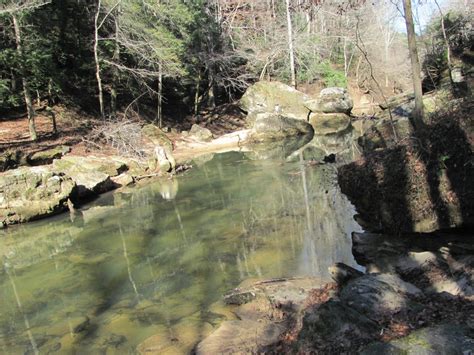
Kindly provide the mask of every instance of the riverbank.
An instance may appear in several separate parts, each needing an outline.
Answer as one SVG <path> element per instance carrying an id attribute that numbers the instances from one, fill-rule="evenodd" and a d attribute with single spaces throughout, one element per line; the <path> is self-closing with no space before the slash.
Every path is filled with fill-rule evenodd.
<path id="1" fill-rule="evenodd" d="M 130 185 L 146 179 L 159 177 L 168 178 L 192 168 L 188 161 L 202 154 L 242 148 L 240 144 L 248 138 L 245 132 L 214 140 L 211 131 L 194 124 L 189 133 L 185 131 L 179 133 L 174 129 L 166 133 L 154 125 L 139 121 L 119 119 L 105 123 L 86 116 L 74 116 L 78 113 L 58 107 L 51 111 L 55 114 L 57 132 L 53 132 L 50 118 L 39 113 L 37 120 L 40 139 L 35 142 L 29 141 L 26 135 L 26 119 L 5 120 L 0 123 L 0 129 L 4 134 L 0 143 L 0 174 L 0 227 L 39 219 L 69 210 L 71 212 L 76 208 L 105 192 Z M 213 119 L 208 122 L 216 133 L 224 133 L 235 126 L 222 126 L 219 119 Z M 240 117 L 235 114 L 235 125 Z M 225 113 L 223 117 L 229 118 L 229 114 Z"/>

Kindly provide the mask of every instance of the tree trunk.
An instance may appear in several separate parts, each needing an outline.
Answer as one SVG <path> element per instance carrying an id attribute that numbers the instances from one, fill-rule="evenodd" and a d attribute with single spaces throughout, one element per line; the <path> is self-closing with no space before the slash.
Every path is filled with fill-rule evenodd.
<path id="1" fill-rule="evenodd" d="M 452 64 L 451 61 L 451 51 L 450 46 L 445 27 L 444 16 L 444 15 L 439 4 L 437 0 L 434 0 L 435 3 L 439 11 L 441 19 L 441 26 L 443 37 L 445 44 L 447 52 L 447 58 L 448 68 L 450 76 L 451 77 Z"/>
<path id="2" fill-rule="evenodd" d="M 94 20 L 94 45 L 93 47 L 95 64 L 96 68 L 96 77 L 98 88 L 100 116 L 105 120 L 104 102 L 103 97 L 103 92 L 101 76 L 100 71 L 100 66 L 98 54 L 99 30 L 99 24 L 98 22 L 100 13 L 101 5 L 101 0 L 98 0 L 97 9 Z"/>
<path id="3" fill-rule="evenodd" d="M 162 82 L 162 64 L 160 61 L 158 65 L 159 66 L 158 71 L 158 82 L 157 103 L 157 116 L 156 116 L 159 127 L 162 128 L 162 91 L 163 87 Z"/>
<path id="4" fill-rule="evenodd" d="M 403 0 L 403 4 L 408 41 L 409 53 L 411 62 L 415 101 L 415 108 L 413 112 L 413 121 L 415 128 L 421 128 L 423 125 L 423 119 L 424 113 L 422 95 L 421 67 L 419 61 L 416 40 L 416 36 L 414 28 L 413 16 L 411 4 L 411 0 Z"/>
<path id="5" fill-rule="evenodd" d="M 116 118 L 117 112 L 117 100 L 118 74 L 118 69 L 114 67 L 113 72 L 113 83 L 111 87 L 111 93 L 110 91 L 111 99 L 111 115 Z M 118 63 L 120 59 L 120 47 L 118 41 L 119 26 L 120 6 L 118 6 L 116 11 L 115 22 L 114 20 L 115 26 L 115 45 L 113 57 L 114 62 Z"/>
<path id="6" fill-rule="evenodd" d="M 195 95 L 194 102 L 194 113 L 196 117 L 199 111 L 199 101 L 200 94 L 199 96 L 201 77 L 201 72 L 199 71 L 198 77 L 197 79 Z"/>
<path id="7" fill-rule="evenodd" d="M 290 59 L 291 85 L 292 87 L 296 88 L 297 85 L 296 80 L 296 76 L 295 61 L 294 54 L 293 41 L 292 26 L 290 10 L 290 0 L 286 0 L 286 11 L 287 17 L 288 37 L 289 55 Z"/>
<path id="8" fill-rule="evenodd" d="M 214 74 L 212 69 L 209 69 L 208 77 L 209 79 L 208 98 L 208 107 L 212 109 L 214 109 L 216 106 L 215 98 L 214 85 Z"/>
<path id="9" fill-rule="evenodd" d="M 15 13 L 12 13 L 11 17 L 12 16 L 15 34 L 17 55 L 20 59 L 20 69 L 22 77 L 22 82 L 25 102 L 27 110 L 29 131 L 31 140 L 37 140 L 37 134 L 35 124 L 35 113 L 31 96 L 30 92 L 29 83 L 27 79 L 23 61 L 24 60 L 23 55 L 22 45 L 21 38 L 21 31 L 19 21 Z"/>

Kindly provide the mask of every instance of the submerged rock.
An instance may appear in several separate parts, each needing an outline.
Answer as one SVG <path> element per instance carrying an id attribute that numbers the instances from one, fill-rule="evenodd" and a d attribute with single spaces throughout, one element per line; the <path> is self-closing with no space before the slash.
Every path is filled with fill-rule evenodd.
<path id="1" fill-rule="evenodd" d="M 275 82 L 261 81 L 249 87 L 240 100 L 239 104 L 241 109 L 250 115 L 256 113 L 280 113 L 284 116 L 302 120 L 307 120 L 309 111 L 305 106 L 305 101 L 309 100 L 309 97 L 303 93 L 287 85 L 280 82 Z"/>
<path id="2" fill-rule="evenodd" d="M 0 175 L 0 223 L 5 225 L 25 222 L 40 218 L 63 211 L 67 209 L 67 200 L 71 195 L 75 187 L 75 183 L 70 178 L 52 171 L 47 167 L 24 167 L 7 172 Z"/>
<path id="3" fill-rule="evenodd" d="M 313 278 L 296 278 L 294 279 L 275 279 L 258 282 L 246 287 L 243 286 L 226 294 L 223 300 L 228 304 L 239 305 L 233 312 L 240 320 L 224 321 L 216 331 L 197 345 L 196 354 L 249 353 L 263 353 L 265 347 L 275 343 L 287 328 L 289 320 L 300 312 L 312 289 L 321 286 L 321 280 Z"/>

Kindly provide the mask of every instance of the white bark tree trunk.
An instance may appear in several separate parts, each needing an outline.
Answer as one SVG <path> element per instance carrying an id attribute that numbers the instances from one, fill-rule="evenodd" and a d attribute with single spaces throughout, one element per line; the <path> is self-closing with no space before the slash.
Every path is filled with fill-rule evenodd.
<path id="1" fill-rule="evenodd" d="M 296 79 L 295 58 L 294 54 L 293 39 L 292 26 L 290 10 L 290 0 L 286 0 L 286 10 L 287 18 L 288 36 L 288 40 L 289 54 L 290 64 L 291 86 L 295 88 L 297 87 Z"/>
<path id="2" fill-rule="evenodd" d="M 93 48 L 95 64 L 96 68 L 96 78 L 98 87 L 99 103 L 99 108 L 102 119 L 105 119 L 104 102 L 103 98 L 103 94 L 102 81 L 100 71 L 100 65 L 98 52 L 99 32 L 99 19 L 101 7 L 101 0 L 98 0 L 97 9 L 94 20 L 94 44 Z"/>
<path id="3" fill-rule="evenodd" d="M 31 140 L 37 140 L 37 134 L 35 124 L 35 112 L 31 96 L 28 80 L 26 76 L 23 60 L 23 54 L 20 24 L 16 14 L 13 12 L 11 16 L 13 21 L 16 43 L 16 50 L 21 62 L 20 67 L 24 96 L 25 103 L 27 110 L 29 131 Z"/>

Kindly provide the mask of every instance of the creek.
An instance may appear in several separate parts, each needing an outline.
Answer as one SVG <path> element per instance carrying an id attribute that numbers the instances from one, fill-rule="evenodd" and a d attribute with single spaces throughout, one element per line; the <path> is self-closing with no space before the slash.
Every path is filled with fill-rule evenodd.
<path id="1" fill-rule="evenodd" d="M 63 214 L 45 220 L 14 227 L 0 232 L 0 353 L 10 354 L 55 352 L 64 353 L 135 353 L 138 345 L 151 336 L 156 337 L 158 353 L 187 353 L 225 319 L 232 316 L 222 303 L 222 295 L 245 280 L 300 276 L 314 276 L 329 281 L 328 267 L 337 261 L 356 266 L 351 250 L 351 231 L 361 231 L 353 218 L 354 209 L 338 188 L 335 164 L 315 165 L 306 164 L 301 160 L 289 161 L 279 158 L 260 160 L 250 153 L 230 152 L 201 158 L 193 163 L 194 168 L 179 177 L 162 180 L 104 195 L 89 205 L 84 206 L 73 215 Z"/>

